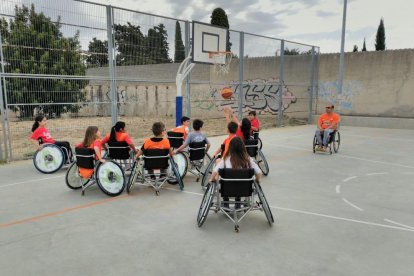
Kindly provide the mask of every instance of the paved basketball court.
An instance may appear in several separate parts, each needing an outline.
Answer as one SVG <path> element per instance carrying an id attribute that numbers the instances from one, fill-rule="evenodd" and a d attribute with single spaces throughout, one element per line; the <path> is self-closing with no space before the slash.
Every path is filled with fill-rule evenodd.
<path id="1" fill-rule="evenodd" d="M 176 186 L 167 185 L 158 198 L 152 189 L 135 185 L 131 195 L 124 194 L 110 199 L 95 186 L 82 197 L 79 192 L 67 188 L 64 181 L 65 169 L 52 175 L 42 175 L 35 170 L 31 161 L 22 161 L 0 166 L 0 275 L 307 275 L 414 275 L 414 188 L 412 179 L 414 175 L 414 161 L 413 130 L 400 130 L 348 127 L 341 128 L 342 141 L 338 154 L 312 154 L 311 147 L 315 125 L 265 130 L 260 133 L 264 144 L 264 153 L 270 165 L 270 174 L 262 180 L 262 185 L 276 220 L 273 228 L 268 225 L 263 212 L 252 212 L 241 224 L 240 233 L 234 233 L 232 222 L 222 214 L 210 213 L 202 229 L 196 226 L 196 217 L 202 194 L 200 186 L 190 174 L 185 179 L 185 190 L 181 193 Z M 213 149 L 217 148 L 223 137 L 213 137 Z"/>

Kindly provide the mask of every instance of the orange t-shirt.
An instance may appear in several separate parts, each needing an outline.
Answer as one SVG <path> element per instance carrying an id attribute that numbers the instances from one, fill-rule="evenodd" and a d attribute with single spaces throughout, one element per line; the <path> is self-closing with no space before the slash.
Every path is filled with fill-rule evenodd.
<path id="1" fill-rule="evenodd" d="M 94 169 L 82 168 L 79 167 L 79 173 L 81 177 L 85 179 L 89 179 L 92 175 L 94 171 Z M 96 139 L 88 148 L 94 149 L 94 147 L 98 147 L 100 154 L 102 150 L 102 145 L 100 140 L 98 139 Z M 75 147 L 83 147 L 82 142 L 81 144 L 79 144 Z M 98 160 L 98 156 L 95 156 L 96 160 Z"/>
<path id="2" fill-rule="evenodd" d="M 117 142 L 124 142 L 124 141 L 129 145 L 133 144 L 132 143 L 132 141 L 128 133 L 122 132 L 115 132 L 115 137 Z M 110 138 L 110 134 L 107 134 L 101 141 L 102 144 L 104 144 L 108 143 Z"/>
<path id="3" fill-rule="evenodd" d="M 236 138 L 236 134 L 231 134 L 224 140 L 223 144 L 224 146 L 224 152 L 222 154 L 223 159 L 226 155 L 228 151 L 229 147 L 229 145 L 231 141 L 235 136 Z"/>
<path id="4" fill-rule="evenodd" d="M 145 140 L 143 146 L 142 145 L 142 150 L 149 149 L 170 149 L 170 143 L 168 139 L 166 138 L 161 138 L 153 137 L 149 139 L 147 139 Z"/>
<path id="5" fill-rule="evenodd" d="M 325 113 L 321 115 L 320 116 L 318 122 L 319 125 L 321 125 L 322 129 L 325 129 L 329 127 L 334 123 L 337 125 L 333 128 L 335 130 L 340 120 L 339 115 L 335 113 L 327 114 L 329 113 Z"/>
<path id="6" fill-rule="evenodd" d="M 183 125 L 176 127 L 172 129 L 173 132 L 182 133 L 184 134 L 184 141 L 185 141 L 189 132 L 189 130 L 187 126 Z"/>

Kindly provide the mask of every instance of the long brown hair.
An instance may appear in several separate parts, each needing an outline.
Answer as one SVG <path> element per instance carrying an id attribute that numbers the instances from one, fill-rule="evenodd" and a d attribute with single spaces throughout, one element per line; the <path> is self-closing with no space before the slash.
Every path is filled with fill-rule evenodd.
<path id="1" fill-rule="evenodd" d="M 82 146 L 85 147 L 89 147 L 96 139 L 96 134 L 98 131 L 98 127 L 96 126 L 88 126 L 87 130 L 86 130 L 84 139 L 82 143 Z"/>
<path id="2" fill-rule="evenodd" d="M 230 156 L 230 162 L 233 168 L 237 169 L 248 168 L 250 167 L 250 157 L 247 152 L 244 144 L 240 137 L 235 137 L 230 141 L 228 153 Z"/>

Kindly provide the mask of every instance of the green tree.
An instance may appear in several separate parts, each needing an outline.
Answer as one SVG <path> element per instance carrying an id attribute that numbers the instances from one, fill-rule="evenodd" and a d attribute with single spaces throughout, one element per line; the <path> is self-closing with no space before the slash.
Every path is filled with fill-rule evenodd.
<path id="1" fill-rule="evenodd" d="M 126 25 L 114 24 L 114 31 L 115 43 L 118 53 L 116 59 L 117 65 L 134 65 L 145 64 L 146 57 L 145 54 L 145 48 L 146 41 L 145 37 L 141 31 L 139 26 L 132 25 L 129 21 Z"/>
<path id="2" fill-rule="evenodd" d="M 94 37 L 92 41 L 89 42 L 89 43 L 88 49 L 89 55 L 86 60 L 87 62 L 88 67 L 100 67 L 107 66 L 108 64 L 108 44 L 106 40 L 102 41 Z"/>
<path id="3" fill-rule="evenodd" d="M 172 62 L 168 55 L 169 49 L 169 44 L 167 40 L 168 38 L 167 32 L 165 28 L 165 25 L 161 23 L 157 26 L 148 30 L 148 34 L 146 38 L 147 43 L 146 44 L 146 55 L 147 57 L 146 64 L 169 63 Z"/>
<path id="4" fill-rule="evenodd" d="M 284 50 L 284 55 L 299 55 L 300 53 L 299 49 L 296 48 L 290 49 L 286 47 Z"/>
<path id="5" fill-rule="evenodd" d="M 228 29 L 229 29 L 229 24 L 227 15 L 225 11 L 221 8 L 215 8 L 212 13 L 210 17 L 211 18 L 211 22 L 210 22 L 212 25 L 224 27 Z M 231 51 L 231 48 L 232 44 L 230 41 L 230 34 L 228 30 L 227 34 L 227 38 L 226 51 Z"/>
<path id="6" fill-rule="evenodd" d="M 358 52 L 358 47 L 359 46 L 355 45 L 353 47 L 353 52 Z"/>
<path id="7" fill-rule="evenodd" d="M 5 73 L 56 75 L 70 75 L 81 76 L 85 75 L 84 59 L 80 53 L 79 31 L 72 37 L 64 37 L 61 31 L 60 17 L 57 18 L 57 22 L 52 22 L 51 18 L 47 17 L 42 13 L 37 13 L 33 4 L 30 9 L 24 5 L 15 7 L 15 17 L 11 19 L 7 27 L 1 20 Z M 60 78 L 41 78 L 21 77 L 19 78 L 8 78 L 6 82 L 8 97 L 8 103 L 18 109 L 22 117 L 31 117 L 34 107 L 38 105 L 53 111 L 54 115 L 59 116 L 64 110 L 77 111 L 76 105 L 66 105 L 62 103 L 72 103 L 85 99 L 82 90 L 87 82 L 83 80 L 71 80 Z"/>
<path id="8" fill-rule="evenodd" d="M 367 51 L 366 46 L 366 42 L 364 37 L 364 39 L 363 46 L 361 51 Z"/>
<path id="9" fill-rule="evenodd" d="M 376 51 L 381 51 L 385 50 L 386 46 L 385 41 L 385 31 L 384 22 L 383 18 L 381 18 L 376 35 L 375 43 L 375 47 Z"/>
<path id="10" fill-rule="evenodd" d="M 180 23 L 177 21 L 176 20 L 175 37 L 175 48 L 174 61 L 175 63 L 179 63 L 183 61 L 185 58 L 185 49 L 184 44 L 182 39 Z"/>

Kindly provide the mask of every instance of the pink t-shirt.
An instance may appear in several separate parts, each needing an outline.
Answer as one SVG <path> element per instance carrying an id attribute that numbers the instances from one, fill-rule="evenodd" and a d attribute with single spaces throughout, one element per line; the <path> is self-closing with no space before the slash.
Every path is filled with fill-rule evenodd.
<path id="1" fill-rule="evenodd" d="M 30 139 L 37 140 L 41 137 L 42 143 L 54 143 L 55 141 L 52 137 L 50 133 L 46 128 L 42 127 L 38 127 L 32 134 Z"/>

